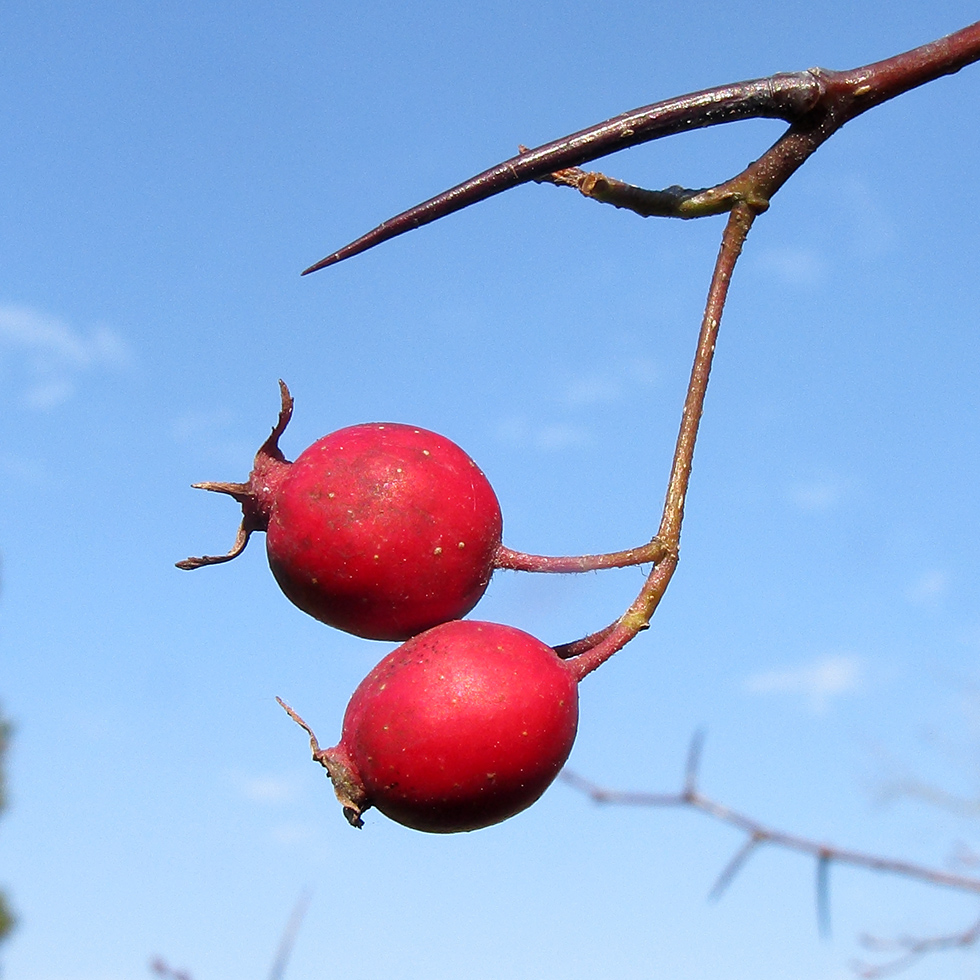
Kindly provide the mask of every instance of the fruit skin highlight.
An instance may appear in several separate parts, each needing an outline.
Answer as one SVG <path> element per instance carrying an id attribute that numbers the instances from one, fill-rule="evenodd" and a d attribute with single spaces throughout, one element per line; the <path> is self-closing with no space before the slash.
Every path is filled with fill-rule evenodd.
<path id="1" fill-rule="evenodd" d="M 242 504 L 243 520 L 235 546 L 227 555 L 188 559 L 177 566 L 186 569 L 227 561 L 241 553 L 252 531 L 266 531 L 269 565 L 284 594 L 297 606 L 322 622 L 365 638 L 402 641 L 440 623 L 460 618 L 473 608 L 489 585 L 503 530 L 499 503 L 488 481 L 470 457 L 451 440 L 422 428 L 394 423 L 359 424 L 322 437 L 290 464 L 279 449 L 278 441 L 292 414 L 292 399 L 281 381 L 283 407 L 276 427 L 257 455 L 247 484 L 205 483 L 194 486 L 232 495 Z"/>
<path id="2" fill-rule="evenodd" d="M 454 621 L 437 626 L 407 641 L 380 662 L 359 685 L 347 706 L 339 745 L 321 751 L 311 730 L 286 704 L 282 705 L 310 736 L 314 758 L 327 769 L 348 821 L 359 828 L 363 811 L 373 806 L 398 823 L 417 830 L 436 833 L 471 831 L 498 823 L 526 809 L 542 795 L 564 765 L 575 739 L 579 715 L 576 672 L 547 645 L 514 627 L 478 621 Z"/>

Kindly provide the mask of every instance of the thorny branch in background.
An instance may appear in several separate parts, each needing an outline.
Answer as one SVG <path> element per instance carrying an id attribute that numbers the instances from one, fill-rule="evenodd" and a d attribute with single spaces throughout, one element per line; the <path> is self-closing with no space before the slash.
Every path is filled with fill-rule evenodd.
<path id="1" fill-rule="evenodd" d="M 312 895 L 311 889 L 305 888 L 301 893 L 295 905 L 282 935 L 267 980 L 282 980 L 303 919 L 309 906 Z M 155 957 L 149 964 L 150 971 L 167 980 L 194 980 L 189 972 L 172 968 L 160 957 Z"/>
<path id="2" fill-rule="evenodd" d="M 698 779 L 704 734 L 699 732 L 691 739 L 683 787 L 678 793 L 633 792 L 608 789 L 570 771 L 562 773 L 562 780 L 600 804 L 652 807 L 691 808 L 736 828 L 746 835 L 745 840 L 719 875 L 710 892 L 710 898 L 718 899 L 760 846 L 769 844 L 812 856 L 816 862 L 816 903 L 818 924 L 823 935 L 829 933 L 829 870 L 833 863 L 847 864 L 980 895 L 980 878 L 957 874 L 898 859 L 894 859 L 848 849 L 779 830 L 710 798 L 700 791 Z M 980 940 L 980 921 L 966 930 L 950 935 L 920 939 L 904 938 L 889 942 L 864 936 L 863 945 L 874 951 L 901 950 L 901 956 L 884 964 L 874 965 L 856 964 L 859 975 L 870 980 L 905 968 L 929 953 L 974 945 Z"/>
<path id="3" fill-rule="evenodd" d="M 969 928 L 957 933 L 923 938 L 903 937 L 892 940 L 886 940 L 867 935 L 862 936 L 861 943 L 870 951 L 881 953 L 890 953 L 899 952 L 899 956 L 880 964 L 868 964 L 861 961 L 855 961 L 853 966 L 857 975 L 865 980 L 874 980 L 895 974 L 911 966 L 926 955 L 954 949 L 963 949 L 976 945 L 980 938 L 980 920 L 976 920 Z"/>
<path id="4" fill-rule="evenodd" d="M 975 820 L 980 814 L 980 800 L 961 796 L 927 782 L 911 777 L 895 779 L 883 786 L 880 792 L 881 799 L 888 800 L 903 798 L 919 800 L 958 816 Z"/>
<path id="5" fill-rule="evenodd" d="M 160 957 L 156 957 L 150 963 L 150 970 L 159 976 L 171 980 L 192 980 L 190 973 L 184 970 L 179 970 L 172 968 Z"/>

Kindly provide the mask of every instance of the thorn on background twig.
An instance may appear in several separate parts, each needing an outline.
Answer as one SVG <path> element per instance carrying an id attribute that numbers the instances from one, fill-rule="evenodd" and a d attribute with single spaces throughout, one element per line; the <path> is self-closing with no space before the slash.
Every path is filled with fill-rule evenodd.
<path id="1" fill-rule="evenodd" d="M 831 933 L 829 875 L 831 860 L 830 853 L 824 852 L 818 857 L 816 871 L 816 909 L 819 935 L 825 940 L 830 939 Z"/>
<path id="2" fill-rule="evenodd" d="M 697 794 L 699 773 L 706 731 L 702 728 L 698 728 L 693 734 L 689 746 L 685 770 L 684 792 L 686 796 L 692 797 Z"/>
<path id="3" fill-rule="evenodd" d="M 718 901 L 731 883 L 762 841 L 760 837 L 753 835 L 747 839 L 718 876 L 709 894 L 709 900 Z"/>

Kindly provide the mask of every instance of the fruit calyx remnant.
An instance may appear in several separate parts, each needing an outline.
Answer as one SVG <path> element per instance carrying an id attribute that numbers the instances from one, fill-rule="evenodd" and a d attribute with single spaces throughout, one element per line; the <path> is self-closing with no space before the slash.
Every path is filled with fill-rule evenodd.
<path id="1" fill-rule="evenodd" d="M 225 555 L 190 557 L 176 563 L 176 567 L 186 570 L 227 562 L 237 557 L 245 549 L 252 531 L 267 531 L 273 498 L 290 464 L 278 446 L 278 441 L 291 419 L 294 401 L 286 384 L 280 378 L 281 407 L 277 421 L 270 434 L 256 454 L 248 481 L 244 483 L 216 482 L 193 483 L 193 488 L 224 493 L 236 499 L 242 506 L 243 516 L 233 547 Z"/>
<path id="2" fill-rule="evenodd" d="M 344 816 L 353 828 L 363 828 L 362 813 L 371 807 L 360 779 L 350 760 L 340 746 L 329 749 L 321 749 L 315 735 L 309 725 L 284 701 L 277 696 L 276 700 L 287 713 L 309 736 L 313 760 L 323 766 L 332 782 L 337 799 L 341 803 Z"/>

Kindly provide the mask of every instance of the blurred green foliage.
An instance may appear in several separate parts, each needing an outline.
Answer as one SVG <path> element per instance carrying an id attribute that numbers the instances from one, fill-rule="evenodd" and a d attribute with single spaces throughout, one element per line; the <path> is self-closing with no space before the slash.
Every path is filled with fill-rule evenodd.
<path id="1" fill-rule="evenodd" d="M 0 715 L 0 813 L 6 806 L 6 789 L 5 766 L 6 753 L 12 730 L 10 723 Z M 16 921 L 11 912 L 5 895 L 0 891 L 0 942 L 10 933 Z"/>

